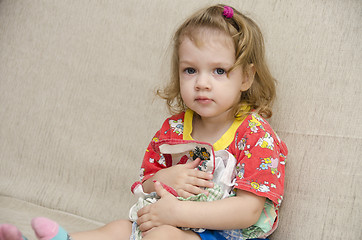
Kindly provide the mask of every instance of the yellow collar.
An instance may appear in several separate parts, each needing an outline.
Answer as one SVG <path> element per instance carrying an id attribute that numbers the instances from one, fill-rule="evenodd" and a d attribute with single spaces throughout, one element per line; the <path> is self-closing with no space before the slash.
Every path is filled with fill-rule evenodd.
<path id="1" fill-rule="evenodd" d="M 232 142 L 234 139 L 237 130 L 242 123 L 245 119 L 247 117 L 240 119 L 235 119 L 233 123 L 228 130 L 224 133 L 222 137 L 216 141 L 213 145 L 214 151 L 222 150 L 227 148 Z M 188 109 L 187 109 L 185 113 L 184 120 L 184 124 L 183 139 L 186 140 L 194 140 L 191 135 L 192 131 L 192 124 L 194 112 L 192 110 Z"/>

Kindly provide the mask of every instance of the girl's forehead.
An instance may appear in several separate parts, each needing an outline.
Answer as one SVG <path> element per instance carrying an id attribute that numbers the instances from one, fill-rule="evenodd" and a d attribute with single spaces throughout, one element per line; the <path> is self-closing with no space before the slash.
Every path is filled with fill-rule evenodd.
<path id="1" fill-rule="evenodd" d="M 205 28 L 200 28 L 202 29 L 195 29 L 187 33 L 180 36 L 180 45 L 186 39 L 190 40 L 199 48 L 201 48 L 207 45 L 220 44 L 224 45 L 228 47 L 234 48 L 234 44 L 233 40 L 230 35 L 222 31 L 218 30 Z"/>
<path id="2" fill-rule="evenodd" d="M 186 36 L 182 41 L 179 47 L 178 52 L 178 57 L 179 63 L 183 62 L 185 63 L 196 62 L 200 62 L 200 59 L 204 63 L 223 63 L 227 65 L 231 65 L 235 63 L 235 49 L 233 45 L 232 39 L 228 38 L 226 34 L 216 35 L 209 35 L 203 34 L 195 38 Z"/>

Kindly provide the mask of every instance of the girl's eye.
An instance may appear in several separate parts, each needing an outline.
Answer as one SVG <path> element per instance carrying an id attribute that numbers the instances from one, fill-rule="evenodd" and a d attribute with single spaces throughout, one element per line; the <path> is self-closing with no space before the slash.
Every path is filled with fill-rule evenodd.
<path id="1" fill-rule="evenodd" d="M 216 68 L 218 69 L 215 69 L 214 73 L 218 75 L 222 75 L 226 73 L 226 71 L 225 70 L 221 68 Z"/>
<path id="2" fill-rule="evenodd" d="M 185 73 L 190 74 L 195 74 L 196 72 L 196 70 L 192 68 L 187 68 L 183 71 L 185 71 Z"/>

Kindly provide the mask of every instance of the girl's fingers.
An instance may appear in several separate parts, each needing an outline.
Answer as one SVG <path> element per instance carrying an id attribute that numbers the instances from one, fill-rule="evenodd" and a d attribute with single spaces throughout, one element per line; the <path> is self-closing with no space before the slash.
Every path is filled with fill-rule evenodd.
<path id="1" fill-rule="evenodd" d="M 194 178 L 191 184 L 194 186 L 197 186 L 198 188 L 202 187 L 200 188 L 212 188 L 214 187 L 214 183 L 213 182 L 198 178 Z"/>
<path id="2" fill-rule="evenodd" d="M 141 208 L 141 209 L 137 211 L 137 214 L 138 218 L 139 218 L 145 214 L 145 212 L 144 208 Z"/>
<path id="3" fill-rule="evenodd" d="M 143 215 L 136 220 L 138 221 L 136 221 L 139 226 L 143 226 L 141 225 L 145 226 L 145 222 L 146 224 L 148 222 L 147 217 L 146 215 Z"/>
<path id="4" fill-rule="evenodd" d="M 139 225 L 139 228 L 141 232 L 146 232 L 152 229 L 153 228 L 152 224 L 153 225 L 150 221 L 143 223 Z"/>
<path id="5" fill-rule="evenodd" d="M 191 185 L 187 185 L 185 189 L 181 190 L 178 191 L 178 195 L 181 197 L 186 198 L 203 193 L 207 195 L 208 195 L 209 192 L 206 190 L 196 186 Z"/>
<path id="6" fill-rule="evenodd" d="M 179 190 L 178 192 L 177 190 L 178 195 L 181 197 L 186 199 L 187 198 L 192 196 L 194 195 L 188 192 L 183 190 Z"/>
<path id="7" fill-rule="evenodd" d="M 200 163 L 201 159 L 199 158 L 195 159 L 195 160 L 191 162 L 186 164 L 187 167 L 191 169 L 193 169 L 197 167 Z"/>
<path id="8" fill-rule="evenodd" d="M 211 173 L 204 172 L 197 169 L 192 169 L 194 170 L 190 171 L 190 175 L 197 178 L 209 180 L 212 180 L 213 176 Z"/>

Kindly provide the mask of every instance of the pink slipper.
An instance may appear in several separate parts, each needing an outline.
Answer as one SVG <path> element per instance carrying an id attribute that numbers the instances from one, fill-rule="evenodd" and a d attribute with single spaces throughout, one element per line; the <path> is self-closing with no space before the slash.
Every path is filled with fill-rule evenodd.
<path id="1" fill-rule="evenodd" d="M 1 224 L 0 227 L 0 240 L 23 240 L 25 239 L 22 235 L 18 228 L 12 225 L 8 224 Z"/>
<path id="2" fill-rule="evenodd" d="M 31 224 L 34 231 L 36 235 L 39 240 L 65 240 L 69 239 L 69 236 L 66 231 L 55 222 L 49 219 L 43 217 L 33 218 Z"/>

